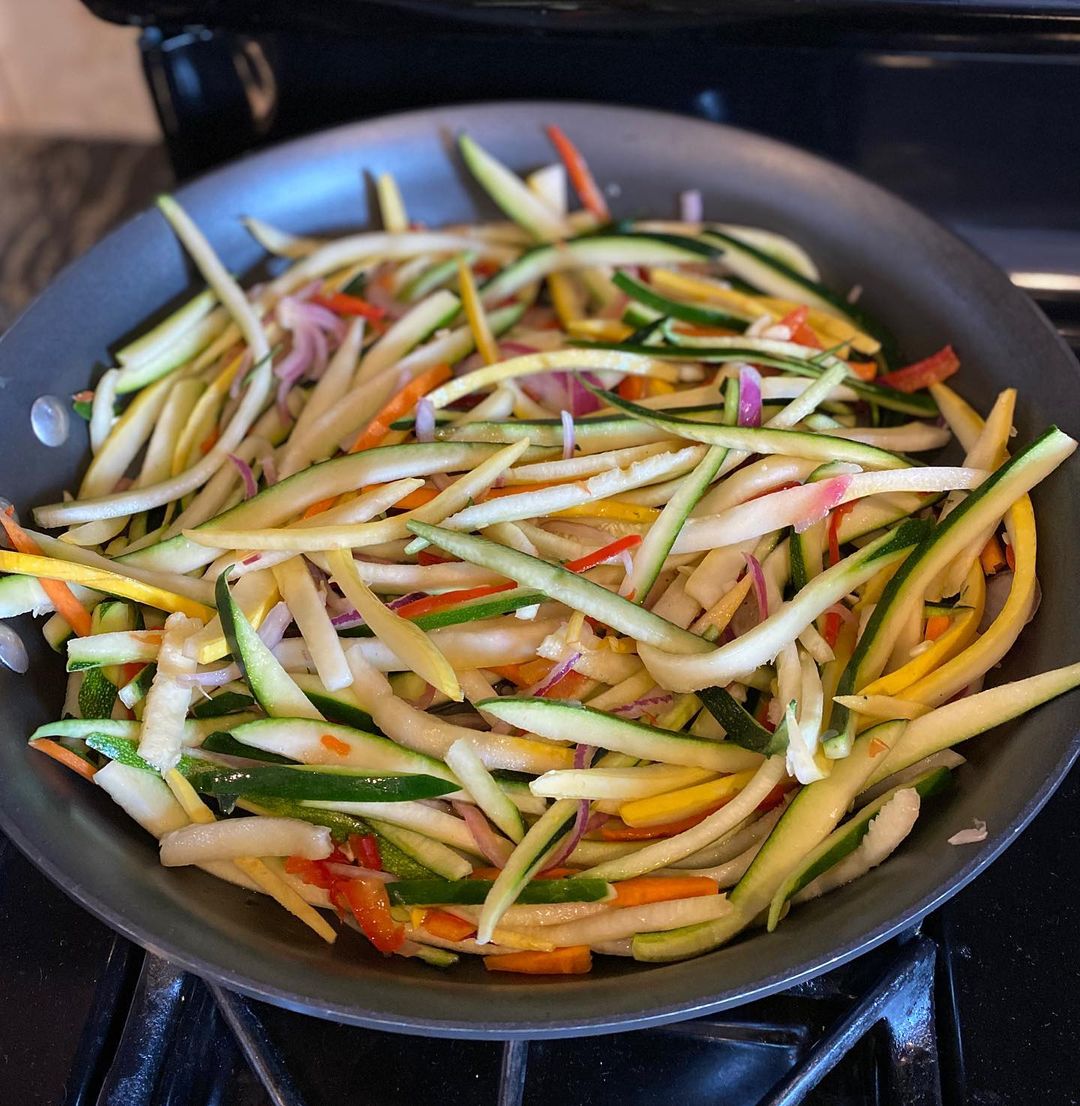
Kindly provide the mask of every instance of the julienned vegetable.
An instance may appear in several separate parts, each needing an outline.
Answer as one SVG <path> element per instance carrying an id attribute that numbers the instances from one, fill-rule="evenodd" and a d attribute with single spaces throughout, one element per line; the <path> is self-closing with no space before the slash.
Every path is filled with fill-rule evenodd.
<path id="1" fill-rule="evenodd" d="M 13 549 L 0 553 L 0 617 L 46 613 L 45 638 L 67 658 L 64 717 L 30 734 L 31 747 L 97 784 L 160 843 L 160 858 L 264 891 L 325 941 L 337 933 L 317 909 L 333 910 L 383 955 L 407 955 L 446 968 L 461 954 L 484 956 L 490 971 L 577 975 L 616 950 L 650 963 L 698 955 L 765 923 L 771 931 L 804 901 L 857 879 L 920 833 L 919 814 L 947 788 L 959 744 L 1080 685 L 1078 663 L 982 691 L 1037 606 L 1035 517 L 1028 492 L 1071 456 L 1077 443 L 1053 427 L 1007 454 L 1015 391 L 982 398 L 987 424 L 949 387 L 965 353 L 948 346 L 903 367 L 888 328 L 826 285 L 802 249 L 770 231 L 701 222 L 611 224 L 605 197 L 572 135 L 547 128 L 558 161 L 525 181 L 467 134 L 459 140 L 465 165 L 510 222 L 412 231 L 397 182 L 384 173 L 376 185 L 385 229 L 333 240 L 300 238 L 248 219 L 257 242 L 291 263 L 266 285 L 245 292 L 175 200 L 159 204 L 208 286 L 121 351 L 87 404 L 95 457 L 76 497 L 34 511 L 39 527 L 70 529 L 54 537 L 0 517 Z M 994 615 L 985 584 L 995 573 L 1009 595 Z M 951 440 L 960 437 L 964 467 L 934 453 Z M 568 180 L 585 210 L 567 211 Z"/>

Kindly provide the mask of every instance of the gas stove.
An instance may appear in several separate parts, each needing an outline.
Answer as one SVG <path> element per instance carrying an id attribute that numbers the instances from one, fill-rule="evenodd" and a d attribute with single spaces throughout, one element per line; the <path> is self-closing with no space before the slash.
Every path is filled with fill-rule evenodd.
<path id="1" fill-rule="evenodd" d="M 7 959 L 0 1024 L 0 1102 L 114 1106 L 319 1106 L 351 1101 L 393 1106 L 428 1098 L 479 1104 L 591 1103 L 613 1095 L 630 1104 L 943 1104 L 1077 1103 L 1080 1085 L 1070 1071 L 1080 1013 L 1074 956 L 1080 901 L 1070 880 L 1080 839 L 1073 812 L 1080 801 L 1080 777 L 1075 772 L 1006 856 L 919 927 L 862 958 L 788 992 L 714 1016 L 650 1030 L 563 1040 L 490 1042 L 406 1037 L 328 1023 L 246 999 L 187 975 L 109 931 L 45 880 L 6 842 L 0 839 L 0 915 Z M 1036 299 L 1076 352 L 1080 347 L 1080 140 L 1064 106 L 1080 102 L 1080 19 L 1072 3 L 730 3 L 720 15 L 708 5 L 672 0 L 659 18 L 650 6 L 599 2 L 578 5 L 393 3 L 308 4 L 87 0 L 100 15 L 143 24 L 140 49 L 176 178 L 190 176 L 241 152 L 333 123 L 433 103 L 524 97 L 612 100 L 661 107 L 763 131 L 833 158 L 892 189 L 951 226 L 993 259 Z"/>

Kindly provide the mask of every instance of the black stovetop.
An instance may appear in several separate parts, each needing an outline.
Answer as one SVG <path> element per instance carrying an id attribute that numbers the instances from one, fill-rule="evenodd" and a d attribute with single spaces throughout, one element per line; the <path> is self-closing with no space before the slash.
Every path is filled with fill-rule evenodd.
<path id="1" fill-rule="evenodd" d="M 337 1106 L 346 1101 L 395 1106 L 428 1098 L 450 1102 L 574 1106 L 614 1096 L 627 1103 L 751 1104 L 1064 1104 L 1080 1102 L 1073 1058 L 1080 1033 L 1075 935 L 1080 931 L 1080 899 L 1074 886 L 1080 775 L 1075 771 L 1014 847 L 974 883 L 912 933 L 843 969 L 782 995 L 682 1026 L 574 1040 L 508 1044 L 409 1038 L 335 1025 L 228 995 L 142 953 L 75 906 L 0 838 L 0 921 L 7 967 L 0 975 L 0 1103 L 118 1106 Z M 765 131 L 834 158 L 891 188 L 960 230 L 1033 292 L 1061 330 L 1080 346 L 1080 134 L 1066 109 L 1080 102 L 1080 55 L 1074 24 L 995 27 L 897 22 L 774 23 L 771 31 L 733 27 L 643 39 L 595 30 L 572 36 L 398 20 L 381 16 L 357 34 L 150 27 L 141 47 L 175 170 L 184 177 L 234 153 L 335 122 L 423 104 L 505 96 L 604 99 L 666 107 Z M 131 6 L 178 12 L 201 6 L 178 2 Z M 120 13 L 129 5 L 95 0 L 90 5 Z"/>

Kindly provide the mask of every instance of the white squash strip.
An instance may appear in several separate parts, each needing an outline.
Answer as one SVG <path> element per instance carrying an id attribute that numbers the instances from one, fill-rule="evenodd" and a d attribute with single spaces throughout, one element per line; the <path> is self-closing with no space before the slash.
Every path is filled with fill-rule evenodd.
<path id="1" fill-rule="evenodd" d="M 117 385 L 120 375 L 120 369 L 111 369 L 106 371 L 96 385 L 92 402 L 89 429 L 91 451 L 96 454 L 100 451 L 112 428 L 116 419 L 114 408 L 117 391 Z"/>
<path id="2" fill-rule="evenodd" d="M 549 744 L 498 734 L 479 732 L 451 724 L 417 709 L 395 697 L 387 680 L 364 659 L 361 649 L 354 645 L 345 652 L 354 676 L 353 691 L 381 731 L 405 747 L 443 759 L 452 745 L 461 738 L 471 741 L 487 769 L 503 769 L 538 774 L 549 770 L 572 767 L 573 750 Z"/>
<path id="3" fill-rule="evenodd" d="M 794 904 L 814 899 L 863 875 L 887 859 L 911 832 L 920 812 L 920 796 L 914 788 L 899 790 L 881 809 L 871 821 L 863 838 L 856 849 L 804 887 L 793 899 Z"/>
<path id="4" fill-rule="evenodd" d="M 716 841 L 735 828 L 754 811 L 762 801 L 785 776 L 784 757 L 774 756 L 763 763 L 753 778 L 739 794 L 721 809 L 690 829 L 665 840 L 655 842 L 630 855 L 589 868 L 581 875 L 592 878 L 629 878 L 669 866 L 690 856 Z"/>
<path id="5" fill-rule="evenodd" d="M 772 661 L 783 646 L 794 639 L 821 614 L 891 562 L 905 556 L 909 550 L 902 550 L 888 557 L 879 557 L 864 563 L 859 559 L 866 555 L 864 549 L 852 554 L 817 577 L 814 589 L 805 589 L 789 602 L 780 604 L 768 618 L 728 644 L 705 654 L 687 655 L 669 653 L 643 642 L 639 642 L 639 655 L 658 683 L 674 691 L 692 691 L 711 685 L 725 686 L 732 680 Z M 886 545 L 892 538 L 887 534 L 881 541 Z"/>
<path id="6" fill-rule="evenodd" d="M 717 919 L 731 912 L 732 908 L 724 895 L 709 895 L 609 910 L 580 919 L 517 931 L 526 936 L 542 937 L 560 947 L 627 938 L 641 932 L 663 931 Z M 503 927 L 510 928 L 505 915 L 502 921 Z"/>
<path id="7" fill-rule="evenodd" d="M 85 498 L 102 495 L 111 491 L 128 470 L 132 463 L 151 435 L 173 385 L 171 378 L 156 382 L 139 393 L 113 427 L 108 438 L 91 462 L 79 487 L 79 498 Z"/>
<path id="8" fill-rule="evenodd" d="M 351 685 L 352 678 L 340 641 L 308 569 L 302 558 L 294 558 L 272 568 L 272 572 L 279 590 L 298 627 L 321 680 L 327 690 L 336 691 Z"/>
<path id="9" fill-rule="evenodd" d="M 449 748 L 446 755 L 446 762 L 486 816 L 516 844 L 524 835 L 525 827 L 518 809 L 502 790 L 484 765 L 471 740 L 460 739 Z"/>
<path id="10" fill-rule="evenodd" d="M 338 550 L 331 553 L 328 558 L 332 575 L 345 595 L 377 637 L 406 662 L 408 669 L 415 672 L 434 687 L 456 701 L 462 701 L 463 696 L 454 668 L 433 642 L 418 626 L 389 609 L 373 594 L 356 569 L 356 563 L 348 552 Z"/>
<path id="11" fill-rule="evenodd" d="M 869 472 L 834 477 L 829 480 L 774 492 L 748 502 L 740 503 L 716 515 L 688 519 L 671 550 L 676 553 L 710 550 L 748 540 L 801 522 L 820 504 L 822 517 L 833 507 L 877 494 L 900 492 L 939 492 L 962 488 L 975 488 L 989 475 L 985 470 L 969 468 L 927 467 Z"/>
<path id="12" fill-rule="evenodd" d="M 150 690 L 147 694 L 138 748 L 139 754 L 163 774 L 173 769 L 179 762 L 186 715 L 191 701 L 192 687 L 178 678 L 194 674 L 197 668 L 196 660 L 185 655 L 184 648 L 187 642 L 202 626 L 201 622 L 175 612 L 167 618 L 157 658 L 157 668 Z"/>
<path id="13" fill-rule="evenodd" d="M 922 452 L 942 448 L 952 439 L 948 429 L 923 422 L 913 422 L 900 426 L 879 428 L 869 427 L 836 427 L 818 431 L 824 435 L 854 441 L 899 453 Z"/>
<path id="14" fill-rule="evenodd" d="M 469 531 L 500 522 L 537 517 L 613 496 L 626 489 L 638 487 L 692 469 L 705 453 L 705 447 L 691 447 L 675 452 L 659 454 L 630 464 L 629 468 L 604 471 L 583 481 L 500 497 L 464 509 L 446 519 L 442 525 L 449 529 Z"/>
<path id="15" fill-rule="evenodd" d="M 702 379 L 702 371 L 696 366 L 674 364 L 639 355 L 609 350 L 568 349 L 520 356 L 475 371 L 447 382 L 428 395 L 436 410 L 480 389 L 539 372 L 562 371 L 609 371 L 650 377 L 670 382 Z"/>
<path id="16" fill-rule="evenodd" d="M 634 463 L 669 451 L 672 444 L 665 442 L 655 442 L 600 453 L 577 456 L 563 461 L 539 462 L 514 467 L 508 472 L 504 480 L 504 485 L 527 484 L 546 481 L 577 480 L 612 470 L 622 469 Z"/>
<path id="17" fill-rule="evenodd" d="M 323 859 L 332 853 L 331 833 L 327 828 L 296 819 L 256 816 L 189 825 L 172 831 L 162 837 L 160 848 L 161 863 L 166 866 L 178 866 L 257 856 L 298 856 L 312 860 Z"/>
<path id="18" fill-rule="evenodd" d="M 316 279 L 366 259 L 401 260 L 416 256 L 441 253 L 450 254 L 472 251 L 479 257 L 505 263 L 515 258 L 520 250 L 477 236 L 450 233 L 409 231 L 402 233 L 370 232 L 350 235 L 328 242 L 290 268 L 268 285 L 260 297 L 260 305 L 267 309 L 279 298 Z"/>
<path id="19" fill-rule="evenodd" d="M 505 470 L 530 447 L 529 439 L 524 438 L 507 446 L 455 481 L 428 503 L 410 512 L 375 522 L 354 524 L 318 525 L 323 520 L 321 515 L 305 521 L 311 525 L 282 528 L 232 531 L 227 529 L 185 531 L 185 536 L 199 544 L 217 548 L 238 548 L 298 552 L 313 552 L 359 548 L 409 537 L 408 521 L 419 521 L 437 524 L 491 487 Z"/>
<path id="20" fill-rule="evenodd" d="M 404 356 L 422 341 L 445 320 L 453 316 L 460 303 L 458 297 L 444 289 L 436 292 L 419 303 L 391 326 L 363 357 L 356 372 L 354 387 L 368 383 L 383 371 L 399 363 Z"/>
<path id="21" fill-rule="evenodd" d="M 424 485 L 424 481 L 417 478 L 405 478 L 366 491 L 317 515 L 298 519 L 288 524 L 288 529 L 308 529 L 322 525 L 350 525 L 366 522 L 375 516 L 383 513 L 403 498 Z M 230 579 L 236 579 L 252 571 L 269 567 L 295 556 L 293 550 L 260 551 L 258 559 L 246 565 L 244 561 L 257 551 L 246 549 L 239 556 L 235 551 L 225 554 L 208 568 L 205 577 L 213 580 L 226 568 L 231 566 Z"/>
<path id="22" fill-rule="evenodd" d="M 640 767 L 575 769 L 549 772 L 530 782 L 530 789 L 533 794 L 545 797 L 627 801 L 655 796 L 708 781 L 716 777 L 716 773 L 706 769 L 657 764 Z"/>

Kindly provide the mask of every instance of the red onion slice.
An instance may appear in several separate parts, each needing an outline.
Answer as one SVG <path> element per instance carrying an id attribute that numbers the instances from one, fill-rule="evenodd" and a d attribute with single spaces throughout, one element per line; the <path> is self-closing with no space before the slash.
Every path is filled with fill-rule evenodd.
<path id="1" fill-rule="evenodd" d="M 470 804 L 455 800 L 451 802 L 455 811 L 465 822 L 473 839 L 481 853 L 490 863 L 499 868 L 504 867 L 513 851 L 513 846 L 509 841 L 495 833 L 481 811 L 476 807 Z"/>
<path id="2" fill-rule="evenodd" d="M 570 459 L 573 455 L 575 446 L 575 429 L 573 417 L 570 412 L 564 408 L 560 413 L 560 417 L 562 425 L 562 456 L 564 460 Z"/>
<path id="3" fill-rule="evenodd" d="M 376 880 L 383 883 L 395 882 L 399 878 L 393 873 L 335 861 L 324 862 L 324 867 L 330 875 L 340 879 L 356 879 L 367 878 Z"/>
<path id="4" fill-rule="evenodd" d="M 414 432 L 417 441 L 426 443 L 434 441 L 435 421 L 435 411 L 433 403 L 425 396 L 416 405 Z"/>
<path id="5" fill-rule="evenodd" d="M 531 688 L 520 693 L 524 696 L 542 697 L 570 671 L 575 663 L 581 658 L 580 652 L 574 651 L 552 668 L 546 676 Z"/>
<path id="6" fill-rule="evenodd" d="M 244 487 L 244 498 L 249 499 L 257 494 L 257 485 L 250 465 L 234 454 L 230 453 L 227 456 L 229 461 L 235 466 L 241 477 Z"/>
<path id="7" fill-rule="evenodd" d="M 280 643 L 286 631 L 293 621 L 293 617 L 286 603 L 278 602 L 267 614 L 257 631 L 260 638 L 269 649 L 273 649 Z"/>
<path id="8" fill-rule="evenodd" d="M 640 698 L 630 703 L 617 707 L 612 708 L 612 713 L 631 719 L 639 718 L 646 713 L 654 713 L 650 708 L 669 705 L 673 700 L 672 693 L 663 693 L 661 694 L 651 694 Z"/>
<path id="9" fill-rule="evenodd" d="M 703 200 L 701 190 L 694 189 L 682 192 L 679 197 L 680 220 L 689 223 L 700 223 L 703 219 Z"/>
<path id="10" fill-rule="evenodd" d="M 569 832 L 556 852 L 545 863 L 545 868 L 557 868 L 570 856 L 586 832 L 590 819 L 590 804 L 588 800 L 581 800 L 578 809 L 574 822 Z"/>
<path id="11" fill-rule="evenodd" d="M 738 426 L 757 427 L 761 426 L 762 410 L 761 377 L 758 371 L 751 365 L 741 365 L 739 372 Z"/>
<path id="12" fill-rule="evenodd" d="M 842 475 L 807 486 L 815 489 L 811 502 L 804 514 L 793 523 L 794 531 L 800 534 L 825 518 L 832 509 L 840 504 L 852 480 L 851 475 Z"/>
<path id="13" fill-rule="evenodd" d="M 754 592 L 757 601 L 760 621 L 767 620 L 769 613 L 768 596 L 766 582 L 761 564 L 754 555 L 744 553 L 747 566 L 747 570 L 751 577 Z"/>

